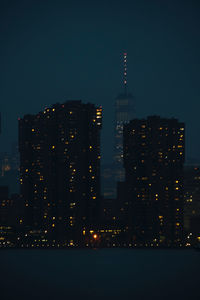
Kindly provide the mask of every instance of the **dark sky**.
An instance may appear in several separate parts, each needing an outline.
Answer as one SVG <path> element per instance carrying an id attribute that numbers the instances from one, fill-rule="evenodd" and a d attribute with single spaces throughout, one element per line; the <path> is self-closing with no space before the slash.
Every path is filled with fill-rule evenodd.
<path id="1" fill-rule="evenodd" d="M 102 105 L 104 114 L 102 137 L 103 143 L 103 156 L 105 161 L 110 161 L 112 148 L 114 99 L 122 89 L 122 54 L 125 48 L 128 53 L 128 87 L 135 97 L 136 117 L 144 117 L 148 115 L 157 114 L 167 117 L 176 117 L 186 122 L 187 136 L 187 156 L 199 158 L 200 144 L 199 134 L 200 130 L 199 114 L 200 110 L 200 80 L 199 76 L 200 64 L 200 6 L 199 1 L 154 0 L 120 1 L 81 1 L 21 0 L 15 1 L 1 0 L 0 9 L 0 109 L 3 121 L 0 151 L 9 149 L 12 142 L 17 140 L 17 117 L 22 116 L 27 113 L 36 113 L 48 105 L 70 99 L 80 99 Z"/>

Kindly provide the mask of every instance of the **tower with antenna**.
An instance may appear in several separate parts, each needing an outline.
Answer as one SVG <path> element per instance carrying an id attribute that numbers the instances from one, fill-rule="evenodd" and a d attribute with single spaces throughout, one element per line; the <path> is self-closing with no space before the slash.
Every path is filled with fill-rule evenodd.
<path id="1" fill-rule="evenodd" d="M 124 70 L 123 76 L 124 76 L 123 80 L 124 86 L 124 94 L 127 94 L 127 52 L 124 52 L 123 56 Z"/>
<path id="2" fill-rule="evenodd" d="M 118 95 L 115 100 L 115 125 L 114 132 L 115 130 L 114 152 L 114 161 L 116 172 L 115 177 L 115 181 L 123 181 L 124 179 L 123 156 L 123 128 L 124 124 L 128 123 L 130 120 L 134 118 L 134 98 L 131 93 L 128 92 L 127 79 L 128 64 L 127 61 L 127 51 L 123 51 L 123 92 Z"/>

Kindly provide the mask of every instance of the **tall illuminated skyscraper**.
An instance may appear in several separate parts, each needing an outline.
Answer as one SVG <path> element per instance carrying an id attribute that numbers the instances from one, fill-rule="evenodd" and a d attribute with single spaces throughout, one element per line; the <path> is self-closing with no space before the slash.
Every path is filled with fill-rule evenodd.
<path id="1" fill-rule="evenodd" d="M 123 57 L 123 81 L 124 91 L 123 93 L 118 95 L 118 96 L 115 100 L 115 132 L 114 151 L 115 175 L 115 181 L 123 181 L 124 179 L 123 157 L 123 128 L 124 124 L 128 123 L 134 116 L 134 100 L 133 96 L 129 93 L 127 91 L 127 54 L 128 53 L 124 52 Z"/>
<path id="2" fill-rule="evenodd" d="M 20 175 L 21 191 L 24 203 L 25 213 L 25 217 L 24 222 L 28 232 L 40 232 L 43 241 L 59 241 L 63 244 L 67 243 L 71 245 L 79 243 L 90 228 L 94 228 L 98 218 L 100 195 L 100 133 L 102 121 L 102 107 L 96 107 L 92 104 L 84 104 L 79 101 L 68 101 L 62 104 L 56 104 L 35 115 L 25 115 L 19 122 Z"/>

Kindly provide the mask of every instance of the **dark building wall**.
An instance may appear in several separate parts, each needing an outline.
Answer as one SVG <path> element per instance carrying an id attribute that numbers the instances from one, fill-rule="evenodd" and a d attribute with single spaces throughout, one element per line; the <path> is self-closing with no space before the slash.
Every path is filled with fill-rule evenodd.
<path id="1" fill-rule="evenodd" d="M 184 124 L 175 119 L 164 119 L 156 116 L 141 120 L 137 119 L 133 120 L 128 124 L 124 126 L 124 163 L 126 179 L 128 204 L 128 212 L 129 225 L 132 229 L 134 242 L 149 243 L 173 244 L 175 243 L 180 244 L 183 232 L 183 168 L 185 143 Z"/>
<path id="2" fill-rule="evenodd" d="M 0 153 L 0 185 L 6 185 L 9 187 L 9 191 L 12 193 L 18 193 L 19 191 L 19 154 L 17 145 L 15 144 L 12 149 L 11 153 Z"/>
<path id="3" fill-rule="evenodd" d="M 36 115 L 28 115 L 19 121 L 20 178 L 21 186 L 21 191 L 24 201 L 26 215 L 25 223 L 32 229 L 44 231 L 53 238 L 64 239 L 80 240 L 84 228 L 94 226 L 98 218 L 100 195 L 100 135 L 102 112 L 101 107 L 97 108 L 91 104 L 84 104 L 79 101 L 69 101 L 63 104 L 57 104 Z"/>
<path id="4" fill-rule="evenodd" d="M 0 186 L 0 248 L 3 247 L 10 247 L 16 244 L 16 239 L 18 235 L 19 231 L 19 227 L 20 221 L 18 213 L 19 212 L 18 207 L 19 209 L 19 195 L 13 195 L 9 198 L 9 190 L 7 186 Z"/>
<path id="5" fill-rule="evenodd" d="M 200 236 L 200 167 L 196 165 L 186 165 L 184 168 L 184 225 L 185 229 L 188 234 L 192 234 L 192 238 L 194 239 L 195 237 Z"/>
<path id="6" fill-rule="evenodd" d="M 11 202 L 9 198 L 9 191 L 8 186 L 0 186 L 0 226 L 5 226 L 10 225 L 10 218 L 9 211 L 10 213 Z"/>

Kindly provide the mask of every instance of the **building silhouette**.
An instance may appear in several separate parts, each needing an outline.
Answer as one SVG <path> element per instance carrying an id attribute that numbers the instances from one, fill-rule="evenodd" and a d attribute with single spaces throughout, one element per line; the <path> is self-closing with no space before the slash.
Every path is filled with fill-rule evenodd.
<path id="1" fill-rule="evenodd" d="M 128 92 L 127 83 L 127 54 L 125 51 L 123 54 L 123 91 L 115 98 L 114 109 L 114 143 L 113 160 L 108 164 L 102 166 L 102 193 L 105 198 L 112 199 L 116 198 L 117 194 L 117 182 L 124 181 L 123 153 L 123 128 L 124 124 L 128 123 L 130 120 L 134 118 L 134 97 Z"/>
<path id="2" fill-rule="evenodd" d="M 98 216 L 100 201 L 100 132 L 102 124 L 102 107 L 96 107 L 92 104 L 84 104 L 80 101 L 68 101 L 62 104 L 56 104 L 35 115 L 25 115 L 19 122 L 20 178 L 20 189 L 24 204 L 24 217 L 23 221 L 26 237 L 24 244 L 33 243 L 51 245 L 80 245 L 87 239 L 87 235 L 91 228 L 95 228 L 98 223 Z"/>
<path id="3" fill-rule="evenodd" d="M 7 248 L 12 247 L 16 245 L 16 240 L 18 232 L 17 231 L 17 226 L 19 222 L 18 214 L 19 212 L 18 208 L 19 202 L 19 195 L 15 194 L 9 195 L 9 188 L 8 184 L 6 184 L 1 180 L 2 174 L 0 174 L 0 248 Z M 1 132 L 1 113 L 0 115 L 0 134 Z M 1 161 L 1 154 L 0 157 L 0 167 L 2 166 Z M 2 173 L 2 169 L 1 167 L 1 171 Z"/>
<path id="4" fill-rule="evenodd" d="M 134 119 L 124 126 L 124 156 L 125 178 L 125 187 L 121 189 L 125 191 L 122 207 L 125 213 L 126 224 L 130 231 L 130 241 L 139 246 L 178 246 L 182 244 L 183 234 L 183 171 L 185 144 L 184 123 L 180 123 L 177 119 L 165 119 L 157 116 L 153 116 L 146 119 Z"/>
<path id="5" fill-rule="evenodd" d="M 115 182 L 124 180 L 123 156 L 123 128 L 124 124 L 128 123 L 130 120 L 134 118 L 134 100 L 133 96 L 129 93 L 127 91 L 127 53 L 125 52 L 123 56 L 124 67 L 123 74 L 123 85 L 124 89 L 123 93 L 119 94 L 118 96 L 115 100 L 115 117 L 114 124 L 115 128 L 114 145 L 114 154 L 115 174 Z"/>
<path id="6" fill-rule="evenodd" d="M 192 244 L 196 244 L 198 237 L 200 241 L 200 169 L 199 165 L 185 165 L 184 170 L 184 227 L 187 234 L 187 241 L 189 245 Z"/>

